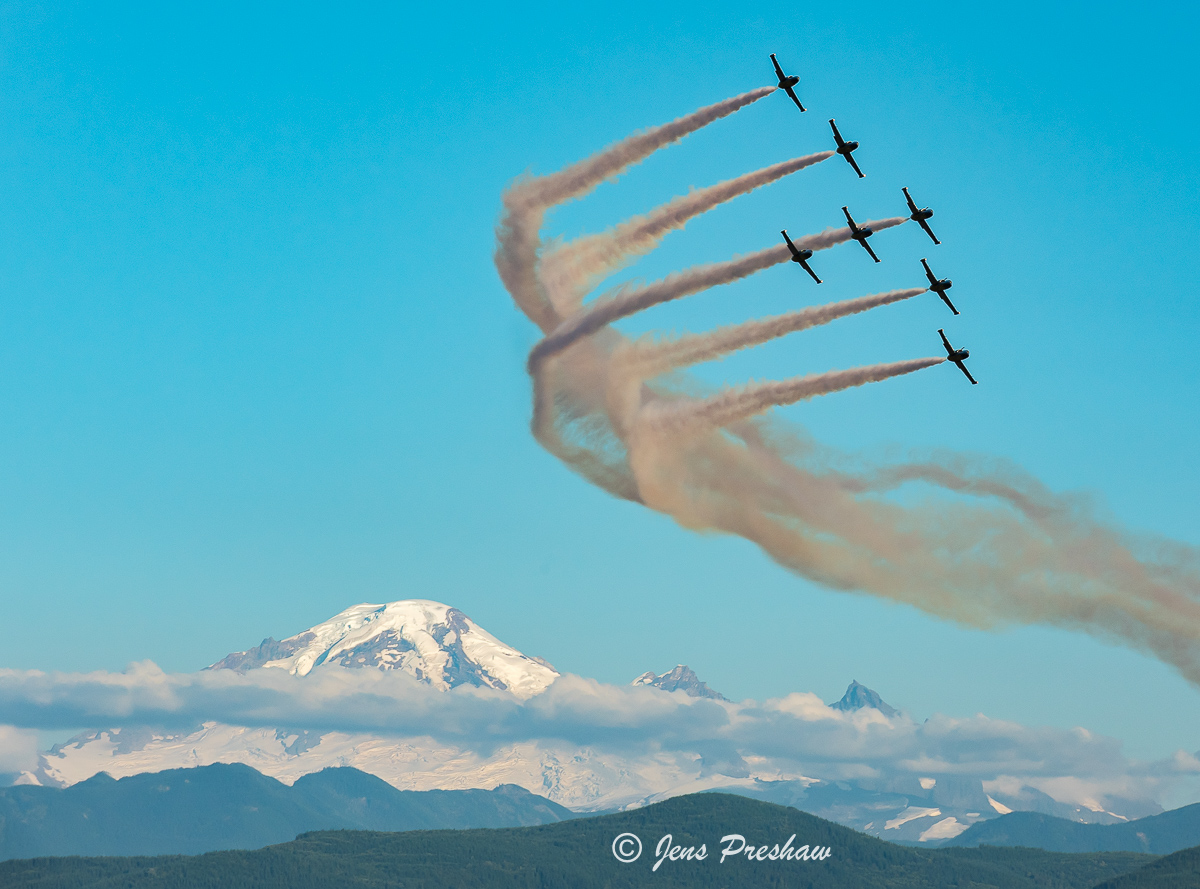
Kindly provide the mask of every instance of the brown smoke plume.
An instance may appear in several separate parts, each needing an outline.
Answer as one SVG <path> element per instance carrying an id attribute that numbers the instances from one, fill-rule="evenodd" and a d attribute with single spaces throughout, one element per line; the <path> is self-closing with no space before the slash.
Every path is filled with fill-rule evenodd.
<path id="1" fill-rule="evenodd" d="M 928 288 L 911 288 L 891 291 L 794 311 L 776 316 L 721 328 L 713 332 L 660 341 L 644 339 L 635 342 L 619 355 L 619 360 L 644 380 L 670 371 L 721 357 L 734 351 L 762 344 L 791 333 L 830 323 L 840 318 L 911 298 L 926 292 Z"/>
<path id="2" fill-rule="evenodd" d="M 683 228 L 688 221 L 727 201 L 832 157 L 836 152 L 823 151 L 779 163 L 676 198 L 646 215 L 629 220 L 602 234 L 586 236 L 548 251 L 541 259 L 540 274 L 551 301 L 560 312 L 577 311 L 584 296 L 607 276 L 618 270 L 636 257 L 652 250 L 667 233 Z"/>
<path id="3" fill-rule="evenodd" d="M 930 357 L 821 373 L 783 380 L 762 382 L 719 393 L 705 399 L 654 403 L 646 406 L 647 421 L 664 426 L 687 427 L 722 427 L 759 415 L 772 407 L 790 405 L 799 401 L 907 374 L 945 362 L 945 357 Z"/>
<path id="4" fill-rule="evenodd" d="M 641 288 L 624 288 L 586 308 L 567 300 L 561 313 L 550 304 L 538 264 L 542 214 L 548 205 L 577 195 L 676 137 L 649 139 L 653 129 L 561 174 L 561 181 L 522 180 L 506 195 L 496 264 L 517 305 L 548 334 L 530 356 L 534 393 L 533 432 L 541 443 L 578 472 L 612 493 L 670 515 L 684 527 L 742 535 L 796 574 L 837 589 L 895 600 L 970 626 L 987 628 L 1010 624 L 1042 624 L 1081 631 L 1153 654 L 1200 686 L 1200 549 L 1180 543 L 1133 534 L 1099 518 L 1082 497 L 1057 495 L 1024 472 L 998 461 L 954 453 L 921 454 L 906 460 L 872 461 L 819 445 L 761 413 L 771 406 L 945 360 L 931 359 L 783 381 L 696 398 L 699 385 L 677 376 L 653 379 L 660 368 L 673 369 L 784 333 L 777 318 L 665 343 L 632 343 L 610 324 L 632 312 L 743 276 L 789 258 L 785 247 L 682 272 Z M 585 293 L 602 269 L 616 267 L 649 243 L 635 237 L 622 245 L 616 232 L 650 231 L 639 222 L 611 231 L 603 252 L 584 244 L 574 256 L 598 256 L 564 277 L 561 293 Z M 919 485 L 926 499 L 900 503 L 889 494 L 905 485 Z M 704 110 L 688 117 L 687 133 L 722 115 Z M 734 109 L 763 94 L 761 90 L 711 107 Z M 833 306 L 804 310 L 832 321 Z M 840 228 L 815 237 L 845 240 L 849 233 Z M 905 221 L 899 218 L 869 224 L 877 230 Z M 784 323 L 800 330 L 808 323 L 795 317 Z M 665 206 L 645 219 L 672 217 Z M 699 424 L 664 420 L 702 417 Z"/>
<path id="5" fill-rule="evenodd" d="M 586 159 L 548 176 L 522 178 L 503 195 L 504 211 L 497 227 L 498 247 L 495 260 L 500 277 L 522 311 L 545 331 L 552 329 L 560 319 L 548 298 L 536 271 L 544 211 L 550 207 L 584 195 L 603 182 L 669 144 L 770 94 L 777 87 L 762 87 L 705 107 L 672 122 L 629 137 Z"/>
<path id="6" fill-rule="evenodd" d="M 786 245 L 779 245 L 724 262 L 695 267 L 646 286 L 619 288 L 563 322 L 534 347 L 529 356 L 530 367 L 581 339 L 616 321 L 651 307 L 738 280 L 790 259 L 791 255 Z M 821 233 L 800 238 L 794 242 L 798 249 L 823 250 L 851 239 L 850 228 L 830 228 Z M 905 223 L 909 218 L 901 216 L 866 223 L 877 231 Z"/>

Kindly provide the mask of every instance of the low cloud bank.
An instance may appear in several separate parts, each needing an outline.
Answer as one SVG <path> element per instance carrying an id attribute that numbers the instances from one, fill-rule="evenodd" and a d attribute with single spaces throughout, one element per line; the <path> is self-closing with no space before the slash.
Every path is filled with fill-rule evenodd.
<path id="1" fill-rule="evenodd" d="M 1156 799 L 1186 776 L 1200 774 L 1200 760 L 1185 751 L 1152 763 L 1126 758 L 1119 741 L 1083 730 L 1025 726 L 982 716 L 959 718 L 937 715 L 921 723 L 902 713 L 890 718 L 871 708 L 848 713 L 830 708 L 814 695 L 800 692 L 764 701 L 725 702 L 644 688 L 609 685 L 572 675 L 561 676 L 546 692 L 523 702 L 501 691 L 464 686 L 441 692 L 402 673 L 329 667 L 303 679 L 275 669 L 168 674 L 147 661 L 120 672 L 64 673 L 0 670 L 0 720 L 13 728 L 0 728 L 0 772 L 25 769 L 34 752 L 32 730 L 79 726 L 187 729 L 207 721 L 239 726 L 427 738 L 486 755 L 502 746 L 531 741 L 562 743 L 625 755 L 692 752 L 730 774 L 739 764 L 754 763 L 754 771 L 835 779 L 891 779 L 901 776 L 972 777 L 998 787 L 1007 782 L 1043 788 L 1056 797 L 1102 803 L 1105 798 Z"/>
<path id="2" fill-rule="evenodd" d="M 0 725 L 0 774 L 13 774 L 34 768 L 38 759 L 38 737 L 36 732 L 7 725 Z"/>

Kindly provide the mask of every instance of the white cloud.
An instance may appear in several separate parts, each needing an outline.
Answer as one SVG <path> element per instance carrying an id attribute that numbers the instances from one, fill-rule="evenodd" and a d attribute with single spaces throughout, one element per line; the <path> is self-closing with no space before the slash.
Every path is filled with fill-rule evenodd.
<path id="1" fill-rule="evenodd" d="M 36 768 L 38 755 L 37 732 L 6 725 L 0 725 L 0 773 L 15 773 Z"/>
<path id="2" fill-rule="evenodd" d="M 524 701 L 498 691 L 464 686 L 442 692 L 399 672 L 329 668 L 302 678 L 280 671 L 209 671 L 169 675 L 148 661 L 121 672 L 64 673 L 0 670 L 0 722 L 32 729 L 76 726 L 189 728 L 208 721 L 251 727 L 276 727 L 428 738 L 485 753 L 500 746 L 525 741 L 553 741 L 633 755 L 661 751 L 694 753 L 723 774 L 736 775 L 750 762 L 768 764 L 776 773 L 829 778 L 962 776 L 982 779 L 997 788 L 1008 782 L 1041 788 L 1060 800 L 1103 806 L 1105 798 L 1150 799 L 1182 775 L 1200 773 L 1198 758 L 1185 753 L 1151 764 L 1125 758 L 1118 741 L 1085 731 L 1026 726 L 985 717 L 954 718 L 938 715 L 921 724 L 901 714 L 890 718 L 870 709 L 847 713 L 831 709 L 812 694 L 793 694 L 765 701 L 724 702 L 643 688 L 610 685 L 571 675 L 561 676 L 546 692 Z"/>

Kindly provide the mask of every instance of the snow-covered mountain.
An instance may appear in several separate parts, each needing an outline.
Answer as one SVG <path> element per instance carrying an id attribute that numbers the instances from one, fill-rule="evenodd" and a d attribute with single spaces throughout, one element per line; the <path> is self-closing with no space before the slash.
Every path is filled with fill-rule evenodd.
<path id="1" fill-rule="evenodd" d="M 681 691 L 692 697 L 702 697 L 725 701 L 730 700 L 700 680 L 696 673 L 687 666 L 681 664 L 666 673 L 658 674 L 649 671 L 636 678 L 630 685 L 655 687 L 667 691 Z"/>
<path id="2" fill-rule="evenodd" d="M 402 671 L 443 690 L 465 684 L 505 690 L 524 699 L 544 691 L 560 675 L 548 664 L 505 645 L 457 609 L 435 601 L 414 599 L 383 604 L 360 604 L 346 610 L 327 621 L 279 642 L 270 637 L 255 648 L 230 654 L 207 669 L 230 669 L 240 671 L 262 668 L 281 668 L 301 677 L 326 665 Z"/>
<path id="3" fill-rule="evenodd" d="M 58 787 L 74 784 L 105 770 L 115 777 L 219 762 L 243 763 L 287 783 L 330 766 L 351 766 L 375 775 L 403 790 L 490 788 L 513 783 L 579 812 L 632 807 L 686 793 L 720 788 L 794 806 L 888 839 L 941 843 L 973 824 L 1013 808 L 1060 807 L 1052 812 L 1079 820 L 1119 819 L 1109 812 L 1068 808 L 1027 788 L 1013 788 L 1013 795 L 984 789 L 977 779 L 867 777 L 820 780 L 770 758 L 729 756 L 721 751 L 593 748 L 549 737 L 485 748 L 441 742 L 429 737 L 390 737 L 364 733 L 299 731 L 291 728 L 249 728 L 210 722 L 182 731 L 116 727 L 83 733 L 41 756 L 38 768 L 20 780 Z M 545 692 L 560 676 L 550 665 L 507 646 L 451 606 L 427 600 L 405 600 L 382 605 L 360 604 L 299 634 L 227 656 L 207 669 L 240 671 L 283 670 L 300 677 L 316 676 L 325 669 L 400 670 L 444 692 L 462 684 L 493 688 L 527 700 Z M 686 666 L 679 665 L 665 674 L 645 673 L 632 684 L 709 699 L 715 707 L 736 708 Z M 854 681 L 841 700 L 830 706 L 854 720 L 903 719 L 872 690 Z M 815 699 L 800 706 L 823 706 Z"/>

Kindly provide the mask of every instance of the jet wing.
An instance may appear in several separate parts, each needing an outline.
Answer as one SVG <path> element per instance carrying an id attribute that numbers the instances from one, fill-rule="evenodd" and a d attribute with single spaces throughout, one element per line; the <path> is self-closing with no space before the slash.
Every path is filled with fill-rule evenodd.
<path id="1" fill-rule="evenodd" d="M 778 76 L 779 81 L 781 82 L 786 78 L 776 58 L 776 54 L 771 54 L 770 57 L 775 70 Z"/>
<path id="2" fill-rule="evenodd" d="M 923 266 L 931 287 L 937 284 L 937 280 L 927 264 L 926 259 L 920 259 Z"/>
<path id="3" fill-rule="evenodd" d="M 864 239 L 859 241 L 859 242 L 877 264 L 880 260 L 865 239 Z"/>
<path id="4" fill-rule="evenodd" d="M 907 203 L 912 213 L 914 214 L 918 212 L 918 208 L 913 200 L 906 187 L 902 189 L 906 198 Z"/>
<path id="5" fill-rule="evenodd" d="M 859 178 L 865 178 L 865 176 L 860 169 L 857 164 L 852 155 L 848 154 L 846 156 L 847 160 L 858 175 Z"/>
<path id="6" fill-rule="evenodd" d="M 939 329 L 938 332 L 946 349 L 948 354 L 952 353 L 953 349 L 945 335 L 943 329 Z"/>
<path id="7" fill-rule="evenodd" d="M 822 281 L 808 264 L 807 261 L 800 261 L 800 265 L 807 271 L 817 284 L 821 284 Z"/>
<path id="8" fill-rule="evenodd" d="M 798 256 L 798 250 L 788 235 L 786 230 L 781 230 L 781 233 L 789 249 L 793 256 Z"/>
<path id="9" fill-rule="evenodd" d="M 801 112 L 806 110 L 791 87 L 785 87 L 786 93 L 790 96 Z"/>
<path id="10" fill-rule="evenodd" d="M 858 228 L 855 222 L 852 218 L 848 211 L 848 207 L 844 206 L 842 209 L 847 219 L 849 227 L 853 233 L 858 233 Z"/>
<path id="11" fill-rule="evenodd" d="M 844 144 L 844 140 L 836 126 L 834 119 L 830 119 L 829 122 L 830 123 L 836 144 L 840 147 Z"/>
<path id="12" fill-rule="evenodd" d="M 948 297 L 944 292 L 938 294 L 940 297 L 951 310 L 954 315 L 959 315 L 959 312 L 954 306 Z"/>
<path id="13" fill-rule="evenodd" d="M 975 380 L 965 366 L 964 362 L 958 361 L 960 362 L 955 362 L 961 371 L 965 374 L 968 379 L 973 385 L 977 384 L 977 380 Z"/>
<path id="14" fill-rule="evenodd" d="M 940 244 L 940 241 L 935 236 L 925 219 L 917 219 L 918 222 L 921 227 L 931 238 L 935 244 Z"/>

